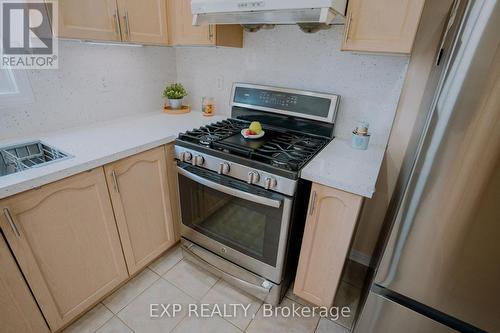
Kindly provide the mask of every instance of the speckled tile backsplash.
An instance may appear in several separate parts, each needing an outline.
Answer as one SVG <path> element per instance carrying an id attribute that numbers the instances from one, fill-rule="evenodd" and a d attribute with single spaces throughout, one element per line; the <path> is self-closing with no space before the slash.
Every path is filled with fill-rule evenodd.
<path id="1" fill-rule="evenodd" d="M 159 111 L 162 102 L 161 93 L 165 83 L 177 80 L 185 85 L 189 93 L 186 101 L 199 110 L 202 96 L 215 96 L 219 114 L 229 115 L 229 99 L 233 82 L 248 82 L 336 93 L 342 96 L 336 128 L 336 136 L 348 138 L 359 120 L 369 121 L 372 134 L 371 144 L 386 144 L 404 79 L 409 57 L 400 56 L 354 54 L 340 51 L 343 34 L 343 26 L 336 26 L 331 29 L 313 34 L 305 34 L 295 26 L 281 26 L 274 29 L 245 34 L 244 49 L 200 47 L 135 47 L 104 45 L 96 45 L 74 41 L 60 41 L 60 69 L 33 71 L 27 73 L 34 92 L 35 103 L 16 107 L 0 107 L 0 139 L 8 138 L 92 123 L 143 112 Z"/>
<path id="2" fill-rule="evenodd" d="M 371 143 L 386 145 L 404 79 L 409 58 L 404 56 L 370 55 L 340 52 L 344 27 L 336 26 L 331 29 L 313 34 L 305 34 L 296 26 L 279 26 L 272 30 L 262 30 L 256 33 L 245 33 L 244 49 L 222 48 L 200 48 L 194 47 L 178 48 L 176 55 L 178 80 L 186 85 L 189 92 L 188 101 L 196 108 L 200 107 L 202 96 L 212 96 L 216 98 L 218 113 L 229 113 L 229 104 L 232 82 L 248 82 L 335 93 L 342 96 L 336 129 L 336 136 L 348 138 L 359 120 L 369 121 L 372 134 Z"/>
<path id="3" fill-rule="evenodd" d="M 0 107 L 0 140 L 13 137 L 77 126 L 108 120 L 118 117 L 144 112 L 161 111 L 162 99 L 161 94 L 165 84 L 176 79 L 175 49 L 166 47 L 138 47 L 88 44 L 75 41 L 60 41 L 60 59 L 59 70 L 45 70 L 29 71 L 28 75 L 34 94 L 35 103 L 12 107 Z"/>

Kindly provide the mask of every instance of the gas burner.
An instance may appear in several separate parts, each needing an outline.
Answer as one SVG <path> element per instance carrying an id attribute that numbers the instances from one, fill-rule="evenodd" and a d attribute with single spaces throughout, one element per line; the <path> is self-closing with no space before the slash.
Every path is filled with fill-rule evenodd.
<path id="1" fill-rule="evenodd" d="M 298 152 L 294 151 L 280 151 L 282 152 L 273 153 L 271 156 L 271 165 L 288 170 L 292 170 L 296 169 L 298 164 L 300 164 L 301 160 L 307 157 Z"/>
<path id="2" fill-rule="evenodd" d="M 286 133 L 276 139 L 278 140 L 287 143 L 291 146 L 298 150 L 302 148 L 309 148 L 314 149 L 324 144 L 324 140 L 311 137 L 304 135 L 293 134 L 289 133 Z"/>
<path id="3" fill-rule="evenodd" d="M 278 168 L 293 171 L 297 171 L 313 156 L 323 147 L 328 143 L 328 140 L 309 136 L 306 134 L 298 134 L 286 132 L 277 133 L 268 139 L 268 141 L 254 151 L 253 156 L 262 161 Z"/>
<path id="4" fill-rule="evenodd" d="M 220 136 L 212 134 L 208 134 L 206 135 L 202 135 L 199 139 L 199 143 L 202 144 L 206 145 L 210 145 L 210 143 L 219 139 L 220 139 Z"/>
<path id="5" fill-rule="evenodd" d="M 240 132 L 243 127 L 244 127 L 244 123 L 234 120 L 228 119 L 192 130 L 185 133 L 181 134 L 179 138 L 186 141 L 206 146 L 211 146 L 212 143 L 223 139 L 233 135 Z"/>

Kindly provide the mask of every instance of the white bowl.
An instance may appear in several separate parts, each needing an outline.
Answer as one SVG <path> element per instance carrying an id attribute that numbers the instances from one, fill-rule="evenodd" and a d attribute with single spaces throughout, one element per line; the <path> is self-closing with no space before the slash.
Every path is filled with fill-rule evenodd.
<path id="1" fill-rule="evenodd" d="M 260 133 L 256 135 L 246 135 L 245 132 L 249 129 L 242 129 L 241 134 L 245 139 L 257 139 L 262 138 L 265 134 L 264 130 L 263 132 L 262 130 L 261 133 Z"/>

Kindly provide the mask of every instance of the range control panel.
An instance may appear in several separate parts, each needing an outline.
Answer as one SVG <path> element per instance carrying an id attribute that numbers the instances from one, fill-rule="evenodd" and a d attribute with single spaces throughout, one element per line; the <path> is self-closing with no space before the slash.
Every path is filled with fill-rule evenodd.
<path id="1" fill-rule="evenodd" d="M 262 86 L 257 86 L 242 84 L 236 84 L 234 88 L 233 105 L 273 112 L 274 111 L 282 113 L 289 112 L 300 115 L 304 117 L 324 118 L 326 120 L 332 120 L 332 110 L 335 111 L 337 106 L 339 97 L 335 95 L 302 91 L 283 88 L 274 88 Z"/>

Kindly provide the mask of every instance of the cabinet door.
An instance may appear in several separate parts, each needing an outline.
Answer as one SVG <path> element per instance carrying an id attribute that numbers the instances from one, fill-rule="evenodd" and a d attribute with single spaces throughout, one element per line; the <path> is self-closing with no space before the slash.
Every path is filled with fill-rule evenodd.
<path id="1" fill-rule="evenodd" d="M 350 245 L 363 200 L 362 197 L 352 194 L 317 184 L 313 184 L 308 214 L 305 227 L 297 273 L 294 288 L 294 294 L 318 306 L 332 306 L 345 261 L 348 255 Z"/>
<path id="2" fill-rule="evenodd" d="M 169 34 L 170 44 L 175 45 L 189 45 L 212 46 L 239 47 L 243 47 L 243 28 L 239 25 L 220 25 L 192 26 L 193 19 L 191 11 L 191 0 L 170 0 L 168 2 Z"/>
<path id="3" fill-rule="evenodd" d="M 3 237 L 0 234 L 0 324 L 0 328 L 3 333 L 17 333 L 21 332 L 30 333 L 48 333 L 49 330 L 35 301 Z"/>
<path id="4" fill-rule="evenodd" d="M 425 0 L 349 0 L 348 15 L 347 13 L 345 35 L 342 50 L 366 52 L 395 53 L 400 53 L 407 54 L 411 52 L 413 43 L 420 19 Z"/>
<path id="5" fill-rule="evenodd" d="M 39 305 L 52 330 L 58 330 L 77 316 L 92 306 L 121 283 L 128 277 L 102 167 L 9 198 L 0 201 L 1 216 L 0 225 L 30 286 Z"/>
<path id="6" fill-rule="evenodd" d="M 124 41 L 149 44 L 168 44 L 167 23 L 167 7 L 166 0 L 117 0 L 119 10 L 121 18 L 121 30 Z"/>
<path id="7" fill-rule="evenodd" d="M 169 27 L 171 40 L 171 44 L 176 45 L 215 45 L 215 35 L 214 26 L 192 26 L 191 0 L 170 0 L 168 9 L 169 17 Z"/>
<path id="8" fill-rule="evenodd" d="M 121 41 L 121 37 L 118 14 L 115 0 L 59 0 L 59 37 L 68 38 L 113 41 Z"/>
<path id="9" fill-rule="evenodd" d="M 126 260 L 128 269 L 131 275 L 139 271 L 176 242 L 175 234 L 172 219 L 172 211 L 170 202 L 166 159 L 164 147 L 159 147 L 105 166 L 105 170 L 114 210 Z"/>

